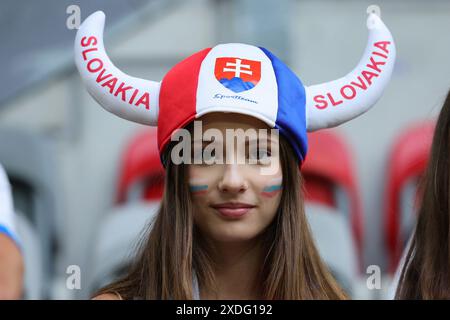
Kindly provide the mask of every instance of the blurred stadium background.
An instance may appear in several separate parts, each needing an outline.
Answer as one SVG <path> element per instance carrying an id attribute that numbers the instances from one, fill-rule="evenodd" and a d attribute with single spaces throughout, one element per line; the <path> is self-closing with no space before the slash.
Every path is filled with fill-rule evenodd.
<path id="1" fill-rule="evenodd" d="M 268 48 L 292 67 L 306 85 L 327 81 L 343 76 L 357 64 L 367 42 L 366 9 L 373 2 L 364 0 L 278 0 L 198 0 L 58 1 L 54 0 L 26 1 L 0 1 L 1 68 L 0 89 L 0 159 L 12 182 L 16 210 L 20 215 L 19 228 L 26 245 L 26 299 L 87 299 L 94 289 L 116 276 L 123 270 L 135 238 L 157 207 L 161 189 L 161 171 L 154 144 L 155 132 L 145 127 L 124 121 L 102 110 L 83 88 L 73 61 L 73 43 L 76 31 L 66 28 L 67 6 L 80 6 L 82 20 L 98 9 L 106 13 L 105 46 L 113 62 L 128 74 L 159 81 L 172 66 L 188 55 L 221 42 L 244 42 Z M 434 122 L 450 84 L 450 36 L 450 1 L 378 0 L 382 18 L 393 34 L 397 48 L 397 60 L 391 83 L 375 107 L 355 121 L 310 137 L 311 151 L 304 173 L 307 182 L 308 200 L 307 211 L 321 254 L 341 282 L 357 300 L 387 298 L 389 284 L 404 243 L 408 238 L 415 219 L 414 206 L 416 185 L 426 163 Z M 368 290 L 366 268 L 371 265 L 380 266 L 382 273 L 382 289 Z M 66 285 L 68 266 L 79 265 L 81 272 L 81 290 L 70 290 Z"/>

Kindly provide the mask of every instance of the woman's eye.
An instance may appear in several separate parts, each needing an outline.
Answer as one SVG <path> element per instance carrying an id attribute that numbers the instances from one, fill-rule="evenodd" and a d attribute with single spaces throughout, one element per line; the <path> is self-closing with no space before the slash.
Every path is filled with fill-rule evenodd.
<path id="1" fill-rule="evenodd" d="M 271 156 L 271 152 L 268 150 L 264 149 L 260 149 L 249 153 L 249 160 L 257 161 L 258 163 L 262 163 L 267 162 L 270 158 Z"/>
<path id="2" fill-rule="evenodd" d="M 203 160 L 206 161 L 212 161 L 214 160 L 216 156 L 215 154 L 215 150 L 212 150 L 212 152 L 203 152 Z"/>
<path id="3" fill-rule="evenodd" d="M 192 164 L 204 164 L 208 165 L 213 163 L 216 157 L 216 153 L 215 150 L 205 152 L 205 149 L 203 149 L 193 154 Z"/>

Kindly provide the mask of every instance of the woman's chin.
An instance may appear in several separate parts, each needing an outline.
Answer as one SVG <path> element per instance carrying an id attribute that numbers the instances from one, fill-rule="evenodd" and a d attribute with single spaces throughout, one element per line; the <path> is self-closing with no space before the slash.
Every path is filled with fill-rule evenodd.
<path id="1" fill-rule="evenodd" d="M 217 226 L 208 232 L 210 237 L 215 241 L 225 243 L 230 243 L 243 242 L 251 240 L 257 237 L 260 232 L 259 232 L 250 226 Z"/>

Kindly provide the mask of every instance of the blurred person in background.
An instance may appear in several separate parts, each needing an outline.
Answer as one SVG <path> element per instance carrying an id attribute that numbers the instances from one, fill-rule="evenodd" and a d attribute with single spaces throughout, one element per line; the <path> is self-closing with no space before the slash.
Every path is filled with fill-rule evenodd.
<path id="1" fill-rule="evenodd" d="M 20 250 L 14 222 L 14 213 L 12 201 L 11 188 L 5 171 L 0 164 L 0 299 L 20 299 L 22 295 L 24 268 L 22 255 Z"/>
<path id="2" fill-rule="evenodd" d="M 96 299 L 342 299 L 347 298 L 323 262 L 315 246 L 305 215 L 301 173 L 299 169 L 307 154 L 307 132 L 339 125 L 360 115 L 372 107 L 381 95 L 391 76 L 395 59 L 395 46 L 390 32 L 376 14 L 370 13 L 367 23 L 370 33 L 366 51 L 359 65 L 344 78 L 306 88 L 293 72 L 267 49 L 236 43 L 220 45 L 197 52 L 172 68 L 160 83 L 128 76 L 115 67 L 106 54 L 103 44 L 104 13 L 96 12 L 87 18 L 79 29 L 75 41 L 75 60 L 82 79 L 90 94 L 105 109 L 127 120 L 158 127 L 158 143 L 162 162 L 166 170 L 164 195 L 155 220 L 149 225 L 133 263 L 125 276 L 102 289 L 96 295 Z M 281 134 L 258 136 L 256 149 L 240 152 L 247 141 L 240 145 L 228 140 L 227 131 L 240 132 L 268 130 L 277 129 Z M 176 134 L 186 133 L 189 138 L 193 132 L 194 139 L 177 143 Z M 221 145 L 212 152 L 205 144 L 213 141 Z M 201 120 L 200 137 L 196 136 L 195 120 Z M 208 129 L 215 130 L 214 139 L 204 137 Z M 183 146 L 181 163 L 174 156 L 180 155 L 179 145 Z M 243 158 L 228 160 L 230 152 Z M 339 108 L 330 107 L 339 100 Z M 215 141 L 225 134 L 227 138 Z M 225 156 L 228 163 L 221 162 Z"/>
<path id="3" fill-rule="evenodd" d="M 424 177 L 420 184 L 420 192 L 422 196 L 418 213 L 418 220 L 412 238 L 409 242 L 406 253 L 400 266 L 399 280 L 395 295 L 395 299 L 450 299 L 450 177 L 450 91 L 449 91 L 437 120 L 432 144 L 430 157 Z"/>

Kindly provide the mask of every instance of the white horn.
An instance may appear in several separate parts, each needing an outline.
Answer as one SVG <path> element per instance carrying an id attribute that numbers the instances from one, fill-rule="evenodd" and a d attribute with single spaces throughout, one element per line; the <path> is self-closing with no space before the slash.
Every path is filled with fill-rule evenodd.
<path id="1" fill-rule="evenodd" d="M 74 48 L 76 65 L 83 81 L 90 95 L 106 110 L 122 118 L 135 122 L 147 125 L 156 126 L 158 117 L 160 83 L 143 79 L 132 77 L 124 73 L 117 69 L 108 57 L 104 49 L 103 34 L 105 15 L 102 11 L 97 11 L 89 16 L 82 24 L 79 29 L 76 36 Z"/>
<path id="2" fill-rule="evenodd" d="M 355 118 L 365 112 L 372 107 L 381 96 L 390 79 L 393 70 L 396 54 L 395 44 L 392 35 L 388 29 L 377 14 L 370 12 L 367 21 L 367 26 L 369 30 L 368 42 L 363 56 L 355 69 L 342 78 L 329 82 L 311 86 L 306 88 L 306 108 L 307 130 L 314 131 L 319 129 L 333 127 Z"/>

